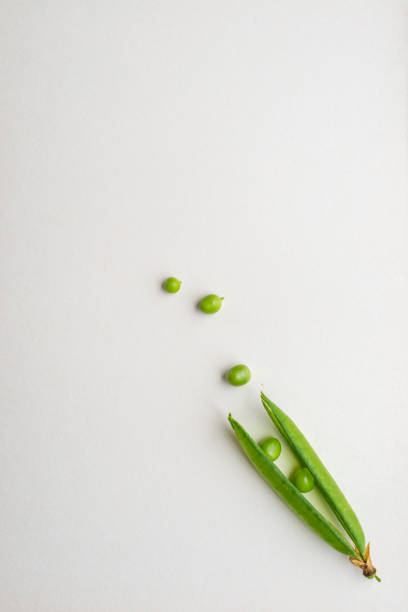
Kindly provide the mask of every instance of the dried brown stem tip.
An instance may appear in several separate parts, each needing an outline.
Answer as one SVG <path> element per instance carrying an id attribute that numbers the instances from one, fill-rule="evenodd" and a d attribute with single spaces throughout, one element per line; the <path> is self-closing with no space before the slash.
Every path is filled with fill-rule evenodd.
<path id="1" fill-rule="evenodd" d="M 370 553 L 370 544 L 368 543 L 365 550 L 364 559 L 356 557 L 351 557 L 349 558 L 352 564 L 362 569 L 363 575 L 367 577 L 372 577 L 376 575 L 376 569 L 373 565 Z"/>

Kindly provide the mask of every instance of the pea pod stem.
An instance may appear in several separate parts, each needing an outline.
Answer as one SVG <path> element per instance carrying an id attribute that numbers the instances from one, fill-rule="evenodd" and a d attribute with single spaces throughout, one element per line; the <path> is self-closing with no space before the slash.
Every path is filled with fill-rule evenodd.
<path id="1" fill-rule="evenodd" d="M 267 456 L 262 449 L 251 437 L 240 424 L 229 415 L 228 419 L 237 438 L 241 446 L 252 463 L 257 470 L 264 479 L 298 516 L 312 528 L 318 535 L 335 549 L 344 554 L 355 557 L 355 552 L 352 547 L 335 527 L 328 521 L 323 516 L 296 488 L 271 460 Z"/>
<path id="2" fill-rule="evenodd" d="M 368 578 L 375 578 L 379 583 L 381 580 L 376 573 L 376 569 L 373 565 L 370 553 L 370 543 L 367 544 L 364 554 L 363 559 L 359 558 L 359 556 L 350 557 L 349 559 L 352 564 L 362 569 L 363 575 Z M 359 554 L 356 548 L 357 556 Z"/>
<path id="3" fill-rule="evenodd" d="M 365 551 L 365 536 L 359 521 L 349 503 L 333 478 L 327 470 L 318 456 L 305 437 L 292 420 L 277 406 L 261 392 L 262 403 L 267 413 L 279 431 L 288 443 L 301 463 L 309 469 L 313 476 L 318 487 L 321 491 L 325 499 L 343 527 L 354 543 L 360 556 L 364 559 Z"/>

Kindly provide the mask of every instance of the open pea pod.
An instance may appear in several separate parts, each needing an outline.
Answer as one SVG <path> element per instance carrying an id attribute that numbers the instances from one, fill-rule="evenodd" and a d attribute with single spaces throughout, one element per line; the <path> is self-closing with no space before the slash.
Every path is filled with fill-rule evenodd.
<path id="1" fill-rule="evenodd" d="M 296 488 L 271 460 L 267 456 L 262 449 L 250 436 L 240 424 L 229 415 L 229 421 L 239 442 L 246 454 L 257 470 L 275 491 L 298 515 L 304 521 L 324 540 L 339 552 L 354 557 L 356 553 L 352 547 L 334 526 L 328 521 L 323 516 Z"/>
<path id="2" fill-rule="evenodd" d="M 345 530 L 355 544 L 362 557 L 365 555 L 365 536 L 357 516 L 337 484 L 303 434 L 288 416 L 261 392 L 261 397 L 264 408 L 279 431 L 288 443 L 301 463 L 309 469 L 324 497 Z"/>

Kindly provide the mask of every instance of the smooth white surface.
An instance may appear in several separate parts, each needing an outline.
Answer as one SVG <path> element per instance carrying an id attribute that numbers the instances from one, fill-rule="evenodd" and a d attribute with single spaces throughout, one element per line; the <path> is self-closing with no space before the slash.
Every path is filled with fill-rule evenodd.
<path id="1" fill-rule="evenodd" d="M 196 1 L 40 2 L 3 0 L 1 10 L 1 196 L 1 570 L 0 609 L 6 612 L 269 612 L 362 610 L 396 612 L 406 609 L 407 466 L 407 31 L 407 1 Z M 257 437 L 273 431 L 257 397 L 261 386 L 304 430 L 351 501 L 365 528 L 383 584 L 366 581 L 355 568 L 305 527 L 259 479 L 233 441 L 225 422 L 230 411 Z M 252 384 L 240 389 L 228 387 L 221 379 L 224 369 L 237 362 L 247 362 L 253 372 Z M 218 292 L 226 298 L 220 315 L 205 318 L 194 306 L 206 292 Z M 160 283 L 169 273 L 183 279 L 182 291 L 172 297 L 161 292 Z"/>

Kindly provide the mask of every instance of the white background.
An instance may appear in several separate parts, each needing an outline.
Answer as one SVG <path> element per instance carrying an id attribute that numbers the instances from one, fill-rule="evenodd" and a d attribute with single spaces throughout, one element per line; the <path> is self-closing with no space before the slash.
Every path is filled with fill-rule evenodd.
<path id="1" fill-rule="evenodd" d="M 2 1 L 0 22 L 1 90 L 1 411 L 0 610 L 7 612 L 263 612 L 368 610 L 400 612 L 408 607 L 406 584 L 407 496 L 407 261 L 407 125 L 408 3 L 396 0 L 272 1 L 216 0 Z M 261 387 L 305 432 L 349 498 L 364 526 L 382 584 L 369 581 L 297 519 L 259 478 L 233 440 L 225 421 L 230 410 L 256 438 L 274 432 L 258 400 Z M 238 390 L 222 382 L 224 369 L 243 361 L 254 371 L 251 384 Z M 222 312 L 209 318 L 196 311 L 197 299 L 210 291 L 225 296 Z M 166 275 L 177 275 L 184 281 L 180 294 L 169 296 L 159 288 Z M 290 469 L 289 451 L 284 451 L 278 465 Z"/>

